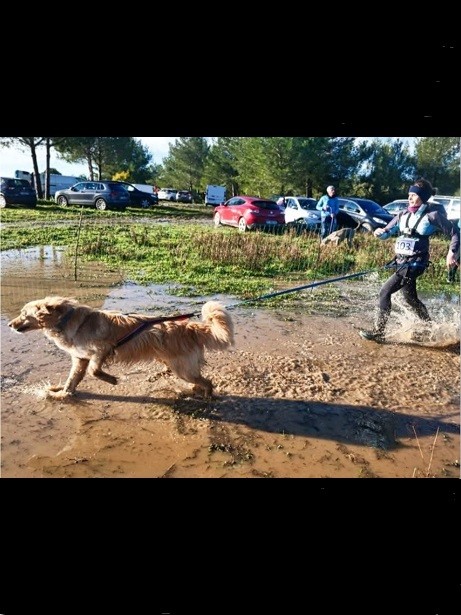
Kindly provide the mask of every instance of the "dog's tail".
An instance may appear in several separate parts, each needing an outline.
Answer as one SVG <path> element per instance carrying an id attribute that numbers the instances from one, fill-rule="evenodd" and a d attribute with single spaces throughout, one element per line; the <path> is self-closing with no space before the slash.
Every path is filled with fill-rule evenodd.
<path id="1" fill-rule="evenodd" d="M 216 301 L 209 301 L 204 304 L 202 308 L 202 321 L 201 326 L 205 325 L 206 335 L 203 341 L 206 348 L 210 350 L 224 350 L 234 344 L 234 329 L 232 320 L 229 313 L 223 305 Z"/>

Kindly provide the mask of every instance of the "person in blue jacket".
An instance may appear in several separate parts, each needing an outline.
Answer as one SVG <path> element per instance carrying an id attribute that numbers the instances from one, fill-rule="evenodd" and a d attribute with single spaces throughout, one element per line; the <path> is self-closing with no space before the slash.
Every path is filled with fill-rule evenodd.
<path id="1" fill-rule="evenodd" d="M 377 228 L 373 234 L 383 240 L 397 236 L 394 247 L 395 257 L 391 264 L 396 268 L 394 274 L 385 282 L 380 291 L 379 298 L 379 313 L 373 330 L 363 330 L 359 331 L 360 336 L 365 339 L 380 342 L 384 341 L 385 330 L 392 308 L 391 296 L 401 290 L 405 300 L 410 308 L 421 321 L 431 322 L 427 308 L 417 295 L 416 281 L 424 272 L 429 264 L 429 237 L 438 231 L 451 238 L 450 247 L 450 252 L 456 254 L 459 250 L 459 233 L 452 223 L 440 211 L 436 205 L 432 205 L 427 201 L 433 194 L 432 184 L 421 177 L 409 189 L 408 200 L 409 204 L 407 209 L 400 212 L 383 228 Z"/>
<path id="2" fill-rule="evenodd" d="M 339 209 L 339 200 L 336 194 L 335 186 L 331 185 L 326 188 L 327 194 L 322 196 L 319 200 L 315 208 L 321 212 L 321 238 L 323 239 L 333 232 L 337 229 L 337 216 Z"/>
<path id="3" fill-rule="evenodd" d="M 456 280 L 456 272 L 458 271 L 460 264 L 460 249 L 458 244 L 457 252 L 453 252 L 450 245 L 447 255 L 446 259 L 447 269 L 447 283 L 454 283 Z M 461 225 L 461 220 L 457 220 L 456 229 L 459 236 Z"/>

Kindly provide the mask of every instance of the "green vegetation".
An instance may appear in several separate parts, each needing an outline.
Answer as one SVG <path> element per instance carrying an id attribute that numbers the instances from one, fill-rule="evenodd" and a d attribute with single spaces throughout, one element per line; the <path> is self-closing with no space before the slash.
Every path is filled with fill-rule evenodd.
<path id="1" fill-rule="evenodd" d="M 129 209 L 125 212 L 101 212 L 90 209 L 62 208 L 41 204 L 35 209 L 7 208 L 0 211 L 1 222 L 15 223 L 3 226 L 1 236 L 1 249 L 6 250 L 48 245 L 68 247 L 67 258 L 72 262 L 77 252 L 77 265 L 86 261 L 99 261 L 123 271 L 126 279 L 142 284 L 166 284 L 171 286 L 171 294 L 189 296 L 222 293 L 246 299 L 286 288 L 324 279 L 380 268 L 379 275 L 383 279 L 390 274 L 382 268 L 392 257 L 392 242 L 383 242 L 366 233 L 356 233 L 354 247 L 340 246 L 321 246 L 318 234 L 300 233 L 291 228 L 277 234 L 262 232 L 241 233 L 235 229 L 223 227 L 215 228 L 212 222 L 212 212 L 204 207 L 161 205 L 152 210 Z M 440 291 L 445 277 L 445 259 L 448 243 L 447 238 L 435 237 L 432 242 L 431 266 L 418 284 L 422 291 Z M 336 287 L 330 286 L 323 291 L 333 302 L 339 293 Z M 277 297 L 278 304 L 297 300 L 294 296 Z M 359 277 L 351 279 L 351 284 L 363 280 Z M 26 218 L 31 224 L 23 224 Z"/>

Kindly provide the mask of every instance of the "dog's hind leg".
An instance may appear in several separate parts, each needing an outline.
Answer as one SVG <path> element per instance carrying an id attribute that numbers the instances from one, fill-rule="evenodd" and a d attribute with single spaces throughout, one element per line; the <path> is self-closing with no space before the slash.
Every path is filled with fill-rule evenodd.
<path id="1" fill-rule="evenodd" d="M 103 371 L 101 367 L 104 361 L 106 357 L 104 359 L 96 361 L 92 360 L 90 362 L 88 370 L 91 375 L 99 379 L 114 385 L 118 384 L 118 379 L 115 377 Z"/>
<path id="2" fill-rule="evenodd" d="M 180 358 L 182 359 L 170 361 L 169 365 L 173 373 L 183 380 L 193 384 L 193 392 L 203 395 L 205 397 L 211 397 L 213 390 L 212 382 L 201 375 L 201 368 L 203 364 L 203 357 L 199 356 L 190 356 L 186 358 L 184 357 Z"/>
<path id="3" fill-rule="evenodd" d="M 61 399 L 71 396 L 85 375 L 89 364 L 89 360 L 72 357 L 72 366 L 66 382 L 63 387 L 53 386 L 48 387 L 48 393 L 50 397 Z"/>

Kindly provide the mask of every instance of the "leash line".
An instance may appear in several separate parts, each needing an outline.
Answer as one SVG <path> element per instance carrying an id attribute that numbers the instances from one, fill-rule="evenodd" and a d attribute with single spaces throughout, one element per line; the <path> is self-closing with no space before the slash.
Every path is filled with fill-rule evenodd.
<path id="1" fill-rule="evenodd" d="M 287 289 L 266 294 L 255 298 L 243 300 L 230 305 L 224 306 L 229 310 L 248 303 L 252 303 L 266 299 L 307 289 L 339 281 L 353 278 L 369 274 L 392 266 L 394 261 L 393 260 L 381 267 L 356 273 L 318 281 L 303 285 Z M 117 342 L 114 348 L 116 348 L 129 341 L 150 325 L 175 320 L 184 320 L 201 314 L 197 312 L 180 315 L 154 318 L 144 321 L 136 328 Z"/>
<path id="2" fill-rule="evenodd" d="M 299 291 L 304 289 L 311 288 L 330 283 L 361 276 L 378 271 L 383 268 L 387 268 L 391 265 L 392 261 L 381 267 L 356 273 L 355 273 L 310 283 L 308 284 L 270 293 L 254 298 L 240 301 L 225 307 L 231 309 L 247 303 L 251 303 L 262 300 Z"/>

